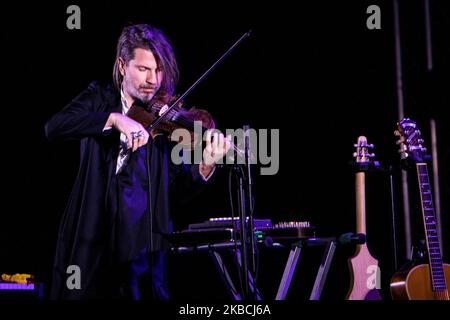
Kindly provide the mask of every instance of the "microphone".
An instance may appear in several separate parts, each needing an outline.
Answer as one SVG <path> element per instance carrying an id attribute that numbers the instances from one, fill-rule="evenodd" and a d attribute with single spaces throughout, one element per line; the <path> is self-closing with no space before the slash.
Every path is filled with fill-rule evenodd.
<path id="1" fill-rule="evenodd" d="M 217 163 L 216 165 L 220 168 L 228 167 L 228 165 L 234 166 L 235 165 L 240 165 L 245 166 L 248 164 L 257 164 L 257 158 L 252 151 L 251 140 L 250 127 L 247 125 L 243 127 L 243 133 L 242 137 L 238 137 L 237 145 L 232 140 L 229 152 L 227 153 L 223 159 L 223 163 Z"/>
<path id="2" fill-rule="evenodd" d="M 341 244 L 346 244 L 344 245 L 351 244 L 364 244 L 366 241 L 366 235 L 362 233 L 356 233 L 358 234 L 353 233 L 349 232 L 351 233 L 346 233 L 341 235 L 338 239 L 338 242 Z"/>

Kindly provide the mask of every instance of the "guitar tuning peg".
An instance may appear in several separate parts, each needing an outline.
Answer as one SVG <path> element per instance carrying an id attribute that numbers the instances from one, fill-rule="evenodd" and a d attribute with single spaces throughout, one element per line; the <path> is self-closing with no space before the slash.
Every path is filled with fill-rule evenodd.
<path id="1" fill-rule="evenodd" d="M 368 156 L 371 158 L 375 157 L 375 154 L 373 153 L 369 154 Z"/>
<path id="2" fill-rule="evenodd" d="M 355 151 L 353 154 L 353 157 L 357 157 L 358 155 Z"/>
<path id="3" fill-rule="evenodd" d="M 372 149 L 373 147 L 374 149 L 374 144 L 369 144 L 371 145 L 367 145 L 367 147 Z"/>

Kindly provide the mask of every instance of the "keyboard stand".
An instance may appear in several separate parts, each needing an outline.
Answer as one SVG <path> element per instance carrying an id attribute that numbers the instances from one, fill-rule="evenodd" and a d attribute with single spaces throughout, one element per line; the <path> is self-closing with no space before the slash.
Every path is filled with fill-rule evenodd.
<path id="1" fill-rule="evenodd" d="M 214 261 L 217 269 L 229 293 L 234 300 L 243 300 L 239 292 L 236 288 L 231 278 L 219 252 L 215 251 L 210 251 L 210 254 Z M 261 294 L 256 287 L 256 295 L 254 289 L 255 286 L 253 277 L 250 271 L 248 271 L 249 288 L 250 292 L 255 294 L 255 300 L 262 300 Z M 239 269 L 238 272 L 242 270 L 240 249 L 233 249 L 233 257 L 236 264 Z"/>
<path id="2" fill-rule="evenodd" d="M 291 249 L 283 273 L 275 300 L 285 300 L 299 259 L 302 248 L 316 246 L 325 246 L 324 254 L 320 263 L 313 288 L 310 296 L 310 300 L 319 300 L 326 280 L 336 247 L 336 238 L 304 238 L 291 245 Z M 228 293 L 233 300 L 239 301 L 243 299 L 240 292 L 234 283 L 227 269 L 220 252 L 226 249 L 231 249 L 234 260 L 239 270 L 241 270 L 241 257 L 238 243 L 230 242 L 222 243 L 187 246 L 173 248 L 173 251 L 179 253 L 197 251 L 208 251 L 223 282 Z M 254 293 L 254 280 L 250 270 L 248 274 L 250 292 Z M 262 297 L 257 287 L 256 289 L 255 300 L 262 300 Z M 279 248 L 284 248 L 287 246 L 274 242 L 272 247 Z"/>
<path id="3" fill-rule="evenodd" d="M 223 282 L 228 293 L 232 299 L 238 301 L 243 300 L 240 291 L 236 287 L 222 258 L 220 251 L 226 249 L 230 249 L 232 253 L 234 262 L 239 269 L 238 272 L 242 269 L 242 263 L 240 251 L 238 248 L 240 244 L 239 240 L 236 244 L 233 242 L 200 245 L 189 247 L 181 247 L 173 248 L 173 251 L 179 253 L 195 251 L 208 251 Z M 249 289 L 251 293 L 254 293 L 254 280 L 250 271 L 248 271 Z M 255 300 L 262 300 L 262 297 L 258 289 L 256 288 Z"/>
<path id="4" fill-rule="evenodd" d="M 242 300 L 241 295 L 234 285 L 234 284 L 222 259 L 221 255 L 216 251 L 210 251 L 209 253 L 212 258 L 225 286 L 227 291 L 231 296 L 232 300 Z"/>
<path id="5" fill-rule="evenodd" d="M 313 288 L 310 296 L 310 300 L 319 300 L 331 263 L 336 247 L 336 238 L 306 238 L 292 245 L 290 252 L 276 296 L 275 300 L 285 300 L 288 291 L 295 271 L 302 247 L 309 246 L 319 246 L 324 245 L 326 246 L 322 260 L 318 270 Z M 274 246 L 279 246 L 284 247 L 284 246 L 274 243 Z"/>

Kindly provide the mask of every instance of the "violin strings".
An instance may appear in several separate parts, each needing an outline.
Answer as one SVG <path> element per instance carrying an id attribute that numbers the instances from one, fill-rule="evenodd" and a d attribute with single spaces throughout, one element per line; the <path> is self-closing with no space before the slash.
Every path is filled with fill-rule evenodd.
<path id="1" fill-rule="evenodd" d="M 170 113 L 171 113 L 170 116 L 171 117 L 173 121 L 177 122 L 189 128 L 193 128 L 192 122 L 181 114 L 174 110 L 171 110 Z M 242 152 L 241 151 L 234 143 L 231 143 L 234 150 L 238 153 Z M 206 128 L 202 126 L 202 129 L 206 129 Z"/>

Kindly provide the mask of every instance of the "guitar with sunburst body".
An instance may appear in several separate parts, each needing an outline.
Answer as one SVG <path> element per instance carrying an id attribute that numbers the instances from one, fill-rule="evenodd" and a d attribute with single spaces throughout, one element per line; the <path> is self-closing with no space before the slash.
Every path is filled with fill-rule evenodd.
<path id="1" fill-rule="evenodd" d="M 430 157 L 426 153 L 426 149 L 422 144 L 424 141 L 421 136 L 421 132 L 417 128 L 416 122 L 408 118 L 404 118 L 398 123 L 395 135 L 400 137 L 397 143 L 400 147 L 399 151 L 403 163 L 408 167 L 413 167 L 415 166 L 418 180 L 421 203 L 421 208 L 428 254 L 428 264 L 421 264 L 405 269 L 399 271 L 393 275 L 390 286 L 392 298 L 406 300 L 449 300 L 449 294 L 447 284 L 450 280 L 450 265 L 443 263 L 438 235 L 438 231 L 427 164 Z"/>

